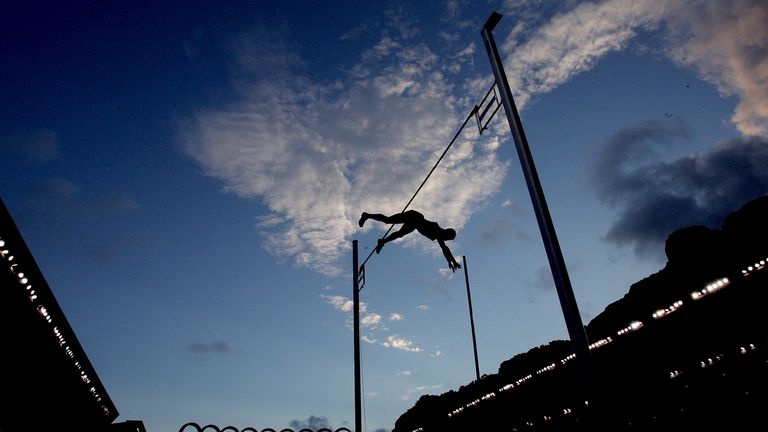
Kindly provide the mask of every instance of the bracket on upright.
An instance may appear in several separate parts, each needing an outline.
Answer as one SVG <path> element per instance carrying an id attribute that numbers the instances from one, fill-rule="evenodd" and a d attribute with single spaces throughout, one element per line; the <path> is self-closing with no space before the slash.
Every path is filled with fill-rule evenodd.
<path id="1" fill-rule="evenodd" d="M 487 129 L 488 125 L 502 106 L 500 99 L 497 95 L 496 88 L 496 83 L 494 82 L 479 104 L 475 106 L 474 113 L 478 129 L 480 136 Z"/>
<path id="2" fill-rule="evenodd" d="M 364 264 L 359 267 L 358 286 L 358 291 L 362 290 L 364 288 L 366 279 L 365 278 L 365 266 Z"/>

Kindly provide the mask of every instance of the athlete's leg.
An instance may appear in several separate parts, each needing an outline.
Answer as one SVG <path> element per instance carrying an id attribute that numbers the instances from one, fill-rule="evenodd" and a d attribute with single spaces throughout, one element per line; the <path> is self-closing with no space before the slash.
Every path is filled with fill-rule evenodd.
<path id="1" fill-rule="evenodd" d="M 376 252 L 379 253 L 385 244 L 389 242 L 393 241 L 406 235 L 412 232 L 416 229 L 416 226 L 408 223 L 404 223 L 400 230 L 399 230 L 382 239 L 379 239 L 377 243 Z"/>
<path id="2" fill-rule="evenodd" d="M 359 226 L 362 227 L 367 220 L 370 219 L 374 220 L 388 224 L 399 224 L 406 223 L 412 216 L 411 211 L 403 213 L 398 213 L 390 216 L 381 214 L 372 214 L 363 212 L 359 221 Z"/>

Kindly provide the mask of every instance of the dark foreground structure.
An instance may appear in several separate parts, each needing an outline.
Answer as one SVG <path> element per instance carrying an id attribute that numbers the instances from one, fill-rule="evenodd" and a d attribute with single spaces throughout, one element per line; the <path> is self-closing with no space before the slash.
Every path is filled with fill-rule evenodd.
<path id="1" fill-rule="evenodd" d="M 664 269 L 633 285 L 623 298 L 610 305 L 587 326 L 596 373 L 587 385 L 581 382 L 569 341 L 555 341 L 514 357 L 500 365 L 499 372 L 439 396 L 426 395 L 396 421 L 395 432 L 503 430 L 518 431 L 572 431 L 581 430 L 640 431 L 680 430 L 766 430 L 764 407 L 768 406 L 768 262 L 768 196 L 749 203 L 729 216 L 721 228 L 715 231 L 702 226 L 684 228 L 670 235 L 666 243 L 667 263 Z"/>
<path id="2" fill-rule="evenodd" d="M 2 343 L 0 354 L 0 369 L 4 375 L 0 405 L 0 432 L 56 430 L 94 432 L 113 432 L 122 431 L 141 432 L 145 430 L 142 421 L 113 422 L 118 416 L 118 412 L 49 287 L 3 202 L 0 199 L 0 336 Z"/>

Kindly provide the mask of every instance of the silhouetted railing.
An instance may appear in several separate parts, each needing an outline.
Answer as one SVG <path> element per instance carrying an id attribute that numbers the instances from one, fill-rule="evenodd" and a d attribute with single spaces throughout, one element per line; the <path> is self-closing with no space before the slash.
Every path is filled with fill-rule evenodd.
<path id="1" fill-rule="evenodd" d="M 200 426 L 198 423 L 190 422 L 185 424 L 180 428 L 179 432 L 192 432 L 190 431 L 204 432 L 208 431 L 215 432 L 315 432 L 314 430 L 307 428 L 303 428 L 297 431 L 289 428 L 285 428 L 279 430 L 271 428 L 265 428 L 260 431 L 251 427 L 246 427 L 241 430 L 233 426 L 227 426 L 223 428 L 219 428 L 218 426 L 210 424 L 205 426 Z M 351 430 L 345 427 L 344 427 L 333 430 L 329 428 L 322 428 L 317 430 L 316 432 L 351 432 Z"/>

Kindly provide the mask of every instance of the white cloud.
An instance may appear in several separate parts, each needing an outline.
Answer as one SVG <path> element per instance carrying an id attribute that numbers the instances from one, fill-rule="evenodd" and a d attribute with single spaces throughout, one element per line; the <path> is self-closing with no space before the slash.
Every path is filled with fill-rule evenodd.
<path id="1" fill-rule="evenodd" d="M 501 207 L 507 209 L 517 209 L 519 206 L 516 202 L 509 198 L 502 202 Z"/>
<path id="2" fill-rule="evenodd" d="M 372 313 L 365 315 L 361 320 L 361 325 L 364 327 L 373 327 L 377 325 L 381 322 L 382 318 L 382 316 L 378 314 L 374 313 Z"/>
<path id="3" fill-rule="evenodd" d="M 768 4 L 764 0 L 712 1 L 694 1 L 682 2 L 668 21 L 669 35 L 669 56 L 679 64 L 692 67 L 706 80 L 714 84 L 725 95 L 736 95 L 741 99 L 731 119 L 734 124 L 744 135 L 768 135 L 768 23 Z"/>
<path id="4" fill-rule="evenodd" d="M 397 375 L 408 376 L 412 375 L 413 371 L 408 370 L 405 370 L 397 372 Z"/>
<path id="5" fill-rule="evenodd" d="M 540 16 L 540 2 L 524 2 L 513 0 L 505 3 L 509 14 L 522 17 L 502 43 L 507 74 L 518 108 L 522 109 L 534 95 L 548 92 L 565 83 L 578 74 L 590 70 L 604 55 L 625 49 L 639 30 L 661 30 L 667 38 L 666 54 L 679 65 L 693 68 L 706 80 L 714 84 L 725 95 L 738 95 L 740 101 L 732 117 L 733 124 L 745 135 L 768 135 L 768 25 L 768 4 L 762 0 L 741 0 L 730 2 L 715 0 L 612 0 L 580 3 L 545 20 Z"/>
<path id="6" fill-rule="evenodd" d="M 368 312 L 361 318 L 360 323 L 361 327 L 366 328 L 369 333 L 361 336 L 361 340 L 370 344 L 377 344 L 384 347 L 411 352 L 423 352 L 422 348 L 415 345 L 413 341 L 403 338 L 398 335 L 388 335 L 380 339 L 374 336 L 383 334 L 381 333 L 387 333 L 390 329 L 380 325 L 384 319 L 382 315 L 374 312 Z M 320 297 L 337 310 L 342 312 L 349 313 L 353 311 L 353 301 L 343 296 L 337 295 L 321 295 Z M 390 321 L 400 321 L 405 317 L 399 313 L 392 313 L 388 316 Z M 366 312 L 368 308 L 366 303 L 361 303 L 361 312 Z M 352 318 L 348 318 L 346 322 L 347 326 L 352 327 Z"/>
<path id="7" fill-rule="evenodd" d="M 358 230 L 357 221 L 362 210 L 390 213 L 400 211 L 463 120 L 465 106 L 459 106 L 453 85 L 440 71 L 440 58 L 426 44 L 392 36 L 382 39 L 362 56 L 353 73 L 334 85 L 318 83 L 301 73 L 299 58 L 280 58 L 264 61 L 269 68 L 283 68 L 266 78 L 263 73 L 253 73 L 254 79 L 238 81 L 241 99 L 221 108 L 199 112 L 181 133 L 186 150 L 209 174 L 223 181 L 227 190 L 245 198 L 258 197 L 269 207 L 269 213 L 261 217 L 259 227 L 266 240 L 266 248 L 277 256 L 291 256 L 298 264 L 328 275 L 340 274 L 339 257 L 349 248 L 348 239 Z M 468 130 L 411 205 L 442 224 L 460 230 L 475 210 L 498 190 L 507 168 L 497 158 L 496 153 Z M 261 58 L 279 49 L 249 49 L 262 37 L 265 44 L 282 45 L 272 37 L 256 33 L 236 39 L 244 45 L 233 50 L 242 66 L 241 77 L 258 68 Z"/>
<path id="8" fill-rule="evenodd" d="M 423 350 L 419 347 L 415 346 L 413 342 L 395 335 L 391 335 L 387 337 L 386 341 L 381 343 L 382 346 L 401 350 L 411 352 L 420 352 Z"/>
<path id="9" fill-rule="evenodd" d="M 666 9 L 667 0 L 609 0 L 597 3 L 581 3 L 569 11 L 558 14 L 536 29 L 515 28 L 502 44 L 506 60 L 505 67 L 510 85 L 518 106 L 521 110 L 533 95 L 547 92 L 568 81 L 575 75 L 591 69 L 604 55 L 624 48 L 639 28 L 656 26 Z M 519 7 L 528 7 L 520 2 L 509 2 L 507 6 L 511 8 L 513 14 Z M 527 40 L 520 40 L 524 34 L 532 34 Z"/>
<path id="10" fill-rule="evenodd" d="M 426 311 L 431 310 L 431 308 L 428 304 L 417 305 L 417 309 L 421 311 Z"/>
<path id="11" fill-rule="evenodd" d="M 330 304 L 336 309 L 343 312 L 352 312 L 354 305 L 352 300 L 343 296 L 336 295 L 332 296 L 328 295 L 321 295 L 320 297 Z M 360 306 L 360 311 L 364 313 L 367 309 L 367 304 L 361 301 Z"/>

